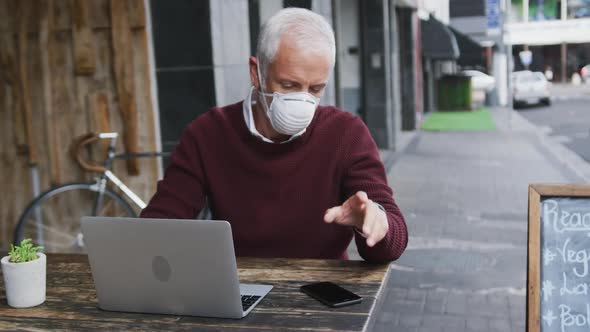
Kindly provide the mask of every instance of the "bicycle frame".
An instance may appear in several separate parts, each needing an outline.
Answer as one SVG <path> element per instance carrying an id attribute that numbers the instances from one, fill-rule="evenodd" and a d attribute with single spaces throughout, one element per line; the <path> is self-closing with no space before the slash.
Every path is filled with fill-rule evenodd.
<path id="1" fill-rule="evenodd" d="M 81 163 L 76 154 L 76 158 L 84 170 L 98 172 L 95 182 L 77 182 L 67 183 L 51 189 L 35 197 L 27 207 L 19 219 L 18 225 L 26 224 L 25 216 L 33 216 L 37 231 L 36 236 L 38 245 L 43 245 L 44 241 L 44 233 L 43 216 L 41 215 L 40 206 L 47 199 L 66 191 L 74 189 L 89 189 L 95 193 L 93 200 L 92 205 L 91 216 L 98 216 L 104 202 L 106 195 L 126 206 L 124 206 L 127 215 L 132 216 L 134 212 L 130 202 L 141 209 L 145 208 L 147 204 L 115 175 L 111 170 L 115 159 L 123 159 L 153 157 L 161 157 L 169 155 L 169 153 L 154 152 L 138 153 L 130 153 L 116 154 L 115 150 L 118 137 L 118 133 L 113 132 L 95 134 L 90 142 L 95 142 L 97 137 L 101 140 L 106 139 L 110 140 L 107 151 L 107 157 L 102 165 L 97 164 L 92 162 L 88 163 Z M 79 247 L 83 247 L 83 240 L 82 235 L 79 231 L 75 238 L 75 244 Z M 125 195 L 119 195 L 110 188 L 106 187 L 109 181 Z M 20 237 L 16 230 L 15 235 L 15 240 Z"/>
<path id="2" fill-rule="evenodd" d="M 134 158 L 157 157 L 161 157 L 167 155 L 166 153 L 136 153 L 116 154 L 115 151 L 116 144 L 118 137 L 118 133 L 114 132 L 109 133 L 102 133 L 98 134 L 99 138 L 104 139 L 111 139 L 108 149 L 107 158 L 104 164 L 105 171 L 101 176 L 97 178 L 97 188 L 98 194 L 93 206 L 93 215 L 97 215 L 103 200 L 104 193 L 107 183 L 109 180 L 118 188 L 137 206 L 141 209 L 144 209 L 147 205 L 144 201 L 120 180 L 115 174 L 111 172 L 112 163 L 114 159 L 127 159 Z"/>

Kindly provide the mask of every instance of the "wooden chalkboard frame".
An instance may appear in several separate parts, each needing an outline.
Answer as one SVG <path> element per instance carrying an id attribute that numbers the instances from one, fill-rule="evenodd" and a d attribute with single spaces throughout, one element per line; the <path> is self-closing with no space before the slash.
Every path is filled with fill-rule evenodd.
<path id="1" fill-rule="evenodd" d="M 541 272 L 540 268 L 541 252 L 541 228 L 540 224 L 541 214 L 541 200 L 545 197 L 590 197 L 590 185 L 570 184 L 529 184 L 528 209 L 528 225 L 527 280 L 527 295 L 526 332 L 540 332 L 540 283 Z"/>

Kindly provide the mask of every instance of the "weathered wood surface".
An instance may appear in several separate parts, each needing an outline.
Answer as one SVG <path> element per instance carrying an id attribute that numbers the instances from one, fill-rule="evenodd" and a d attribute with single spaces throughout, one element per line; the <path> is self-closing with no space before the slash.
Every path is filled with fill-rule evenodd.
<path id="1" fill-rule="evenodd" d="M 62 156 L 57 153 L 57 126 L 54 115 L 51 71 L 52 55 L 54 44 L 54 36 L 51 32 L 53 28 L 53 15 L 50 14 L 50 8 L 53 8 L 53 0 L 44 0 L 39 3 L 40 8 L 39 27 L 39 49 L 44 51 L 39 53 L 40 57 L 43 99 L 42 107 L 43 109 L 43 120 L 47 125 L 48 129 L 45 136 L 47 140 L 47 153 L 49 161 L 48 169 L 50 182 L 52 184 L 58 184 L 62 182 L 59 170 L 60 161 Z"/>
<path id="2" fill-rule="evenodd" d="M 101 133 L 111 132 L 110 119 L 108 105 L 108 95 L 104 92 L 99 92 L 88 96 L 89 100 L 88 102 L 91 112 L 93 115 L 93 125 L 91 126 L 94 132 Z M 110 143 L 109 140 L 102 140 L 101 147 L 98 152 L 94 154 L 93 158 L 96 160 L 104 160 L 107 156 L 108 148 Z"/>
<path id="3" fill-rule="evenodd" d="M 79 75 L 90 75 L 95 72 L 96 66 L 95 51 L 93 45 L 93 38 L 91 28 L 89 25 L 89 10 L 87 1 L 70 0 L 72 23 L 74 58 L 75 72 Z"/>
<path id="4" fill-rule="evenodd" d="M 29 159 L 29 163 L 36 166 L 38 159 L 37 147 L 34 141 L 33 135 L 33 115 L 31 107 L 31 86 L 29 83 L 28 67 L 24 60 L 28 58 L 28 47 L 27 24 L 28 21 L 32 12 L 32 6 L 30 2 L 23 1 L 19 3 L 19 8 L 17 12 L 19 19 L 18 40 L 19 75 L 18 79 L 20 83 L 20 91 L 22 98 L 22 108 L 21 113 L 23 117 L 24 128 L 16 128 L 16 130 L 25 130 L 27 148 Z"/>
<path id="5" fill-rule="evenodd" d="M 88 24 L 92 30 L 110 29 L 111 24 L 110 19 L 110 0 L 73 0 L 77 2 L 86 2 L 90 13 Z M 55 26 L 55 31 L 69 31 L 73 29 L 75 18 L 73 18 L 69 1 L 59 0 L 54 3 L 52 12 L 56 19 Z M 16 33 L 17 31 L 13 22 L 19 18 L 14 14 L 14 10 L 18 3 L 26 0 L 0 0 L 0 13 L 4 12 L 11 14 L 0 20 L 0 33 Z M 128 8 L 131 10 L 130 15 L 130 27 L 133 29 L 140 29 L 145 28 L 146 20 L 143 14 L 145 8 L 142 0 L 119 0 L 127 3 Z M 38 29 L 36 17 L 40 12 L 35 8 L 32 18 L 28 23 L 26 28 L 29 33 L 36 32 Z"/>
<path id="6" fill-rule="evenodd" d="M 126 151 L 129 153 L 135 153 L 139 152 L 138 145 L 137 122 L 137 107 L 135 99 L 135 87 L 132 42 L 132 34 L 130 29 L 128 9 L 125 2 L 117 0 L 111 0 L 111 36 L 113 43 L 114 75 L 119 104 L 119 108 L 123 121 L 123 139 Z M 138 159 L 127 159 L 127 166 L 129 174 L 135 175 L 139 174 Z"/>
<path id="7" fill-rule="evenodd" d="M 246 318 L 240 320 L 182 316 L 111 312 L 103 311 L 97 308 L 96 296 L 87 257 L 83 255 L 53 255 L 49 254 L 47 269 L 47 301 L 40 306 L 28 309 L 13 309 L 7 306 L 3 283 L 0 279 L 0 330 L 26 329 L 31 330 L 114 330 L 137 331 L 155 330 L 160 331 L 263 331 L 291 330 L 336 331 L 362 331 L 369 319 L 373 305 L 389 272 L 387 264 L 370 264 L 358 261 L 345 261 L 290 259 L 238 258 L 240 281 L 246 283 L 270 283 L 275 287 Z M 332 281 L 362 296 L 363 303 L 336 309 L 327 307 L 299 291 L 300 286 L 315 281 Z"/>
<path id="8" fill-rule="evenodd" d="M 141 0 L 118 1 L 113 11 L 109 0 L 0 0 L 0 185 L 12 195 L 5 195 L 0 202 L 0 251 L 9 248 L 18 218 L 32 198 L 29 161 L 37 162 L 40 179 L 40 190 L 44 191 L 57 184 L 92 180 L 96 174 L 84 173 L 70 157 L 69 150 L 72 142 L 77 136 L 106 128 L 119 133 L 121 138 L 117 144 L 117 152 L 131 151 L 123 142 L 132 141 L 134 151 L 155 151 L 157 145 L 151 92 L 150 71 L 144 6 Z M 142 176 L 128 175 L 125 161 L 115 161 L 112 171 L 146 202 L 154 194 L 158 177 L 158 161 L 154 158 L 146 158 L 135 162 Z M 117 18 L 119 30 L 127 31 L 125 37 L 129 45 L 123 50 L 127 53 L 115 59 L 111 19 L 113 13 Z M 104 156 L 104 146 L 98 144 L 87 151 L 91 157 Z M 94 98 L 98 95 L 103 95 L 96 105 Z M 100 113 L 94 114 L 97 105 Z M 80 206 L 86 206 L 85 202 L 80 202 Z"/>

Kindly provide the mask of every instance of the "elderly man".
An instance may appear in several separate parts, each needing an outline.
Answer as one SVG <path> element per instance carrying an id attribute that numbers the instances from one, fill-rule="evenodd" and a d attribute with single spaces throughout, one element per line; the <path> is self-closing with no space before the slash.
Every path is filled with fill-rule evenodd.
<path id="1" fill-rule="evenodd" d="M 366 261 L 381 262 L 397 259 L 405 249 L 408 235 L 403 217 L 393 198 L 377 148 L 363 122 L 353 115 L 333 107 L 318 106 L 335 62 L 335 44 L 333 31 L 325 19 L 309 10 L 289 8 L 278 12 L 264 24 L 259 35 L 257 57 L 249 59 L 252 88 L 244 101 L 221 108 L 215 108 L 200 116 L 189 124 L 171 158 L 171 163 L 148 206 L 143 210 L 141 216 L 151 218 L 194 218 L 204 206 L 207 197 L 213 217 L 229 221 L 232 226 L 236 254 L 242 256 L 347 259 L 346 249 L 354 236 L 360 254 Z"/>

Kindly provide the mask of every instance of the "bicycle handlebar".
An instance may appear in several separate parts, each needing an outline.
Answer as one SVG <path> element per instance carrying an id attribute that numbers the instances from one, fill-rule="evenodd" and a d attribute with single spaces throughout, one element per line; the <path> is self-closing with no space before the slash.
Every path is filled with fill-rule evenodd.
<path id="1" fill-rule="evenodd" d="M 80 136 L 76 138 L 72 144 L 70 152 L 72 157 L 80 166 L 84 170 L 90 172 L 104 173 L 107 169 L 102 165 L 100 165 L 92 161 L 85 159 L 82 155 L 84 147 L 97 141 L 101 139 L 100 135 L 95 133 L 89 133 Z"/>
<path id="2" fill-rule="evenodd" d="M 114 153 L 116 141 L 119 133 L 113 132 L 111 133 L 90 133 L 82 135 L 76 138 L 72 144 L 70 152 L 72 157 L 80 166 L 84 171 L 102 173 L 104 173 L 110 165 L 110 161 L 114 159 L 127 159 L 153 157 L 166 157 L 171 154 L 167 152 L 148 152 L 130 153 L 116 154 Z M 101 139 L 110 139 L 109 151 L 107 159 L 104 165 L 98 164 L 93 161 L 85 159 L 83 156 L 85 146 L 92 144 Z"/>

